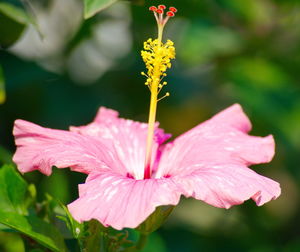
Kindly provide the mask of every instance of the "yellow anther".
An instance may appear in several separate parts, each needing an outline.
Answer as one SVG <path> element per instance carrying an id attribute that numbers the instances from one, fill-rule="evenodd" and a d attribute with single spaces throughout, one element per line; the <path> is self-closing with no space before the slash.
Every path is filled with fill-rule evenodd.
<path id="1" fill-rule="evenodd" d="M 161 42 L 157 39 L 153 40 L 150 37 L 144 44 L 144 49 L 145 50 L 141 51 L 141 55 L 148 71 L 146 76 L 149 76 L 150 81 L 149 84 L 156 82 L 166 75 L 165 71 L 169 68 L 171 68 L 171 64 L 170 60 L 175 58 L 175 49 L 174 44 L 172 41 L 168 40 L 165 44 Z M 143 71 L 141 75 L 146 75 Z"/>

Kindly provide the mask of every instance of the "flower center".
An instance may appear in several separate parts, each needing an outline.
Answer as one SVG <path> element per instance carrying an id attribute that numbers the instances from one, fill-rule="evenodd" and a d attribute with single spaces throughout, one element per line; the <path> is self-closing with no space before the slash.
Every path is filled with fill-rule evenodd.
<path id="1" fill-rule="evenodd" d="M 165 97 L 170 96 L 168 92 L 162 97 L 158 98 L 158 95 L 167 82 L 162 82 L 163 78 L 168 74 L 165 73 L 167 69 L 171 67 L 171 59 L 175 59 L 175 49 L 174 44 L 170 39 L 165 43 L 162 42 L 163 30 L 165 25 L 169 19 L 171 17 L 175 16 L 177 9 L 171 6 L 164 17 L 166 6 L 162 5 L 157 6 L 159 7 L 151 6 L 148 10 L 153 11 L 158 27 L 158 39 L 152 40 L 151 38 L 144 42 L 144 50 L 141 51 L 142 58 L 145 63 L 147 69 L 147 73 L 142 72 L 141 74 L 147 77 L 147 79 L 145 83 L 148 87 L 151 93 L 150 104 L 149 116 L 148 123 L 148 132 L 146 149 L 146 153 L 144 175 L 144 179 L 147 179 L 151 177 L 151 162 L 152 150 L 155 126 L 155 121 L 157 106 L 157 102 Z"/>

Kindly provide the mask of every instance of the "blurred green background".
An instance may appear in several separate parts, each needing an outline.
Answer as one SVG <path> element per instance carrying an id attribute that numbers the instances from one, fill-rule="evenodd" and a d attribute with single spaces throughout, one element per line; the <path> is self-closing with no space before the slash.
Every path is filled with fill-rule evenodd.
<path id="1" fill-rule="evenodd" d="M 88 20 L 83 20 L 82 0 L 33 0 L 24 2 L 34 18 L 30 25 L 22 25 L 22 20 L 12 24 L 7 21 L 6 16 L 0 13 L 0 39 L 2 47 L 0 51 L 0 63 L 5 81 L 6 100 L 0 107 L 1 163 L 6 162 L 8 152 L 12 154 L 15 150 L 12 133 L 13 120 L 20 118 L 51 128 L 67 129 L 69 125 L 84 125 L 92 120 L 99 106 L 104 106 L 118 110 L 123 117 L 141 121 L 147 121 L 149 93 L 140 74 L 145 68 L 140 56 L 140 51 L 145 40 L 156 35 L 155 21 L 148 9 L 149 5 L 161 4 L 176 6 L 179 11 L 166 27 L 165 37 L 173 40 L 176 46 L 177 56 L 172 68 L 168 73 L 166 90 L 172 95 L 159 103 L 157 118 L 163 128 L 175 137 L 234 103 L 240 103 L 252 121 L 254 135 L 274 134 L 276 142 L 276 155 L 272 163 L 253 167 L 258 172 L 280 182 L 282 187 L 282 194 L 279 199 L 259 208 L 251 201 L 228 210 L 214 208 L 196 200 L 183 199 L 164 226 L 151 237 L 147 251 L 185 251 L 189 252 L 206 251 L 246 251 L 257 252 L 280 251 L 300 251 L 300 168 L 300 1 L 296 0 L 181 0 L 118 2 Z M 85 176 L 66 170 L 56 170 L 49 178 L 36 172 L 24 175 L 28 181 L 36 184 L 41 199 L 46 191 L 66 204 L 77 197 L 77 184 L 84 182 Z M 16 251 L 16 242 L 21 244 L 19 235 L 0 232 L 0 251 Z M 4 1 L 20 5 L 19 1 Z M 0 81 L 0 87 L 3 91 L 3 81 Z"/>

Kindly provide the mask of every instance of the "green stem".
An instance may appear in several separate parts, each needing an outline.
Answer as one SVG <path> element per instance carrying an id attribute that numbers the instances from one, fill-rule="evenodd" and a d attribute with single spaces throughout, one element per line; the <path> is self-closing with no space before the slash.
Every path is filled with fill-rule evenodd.
<path id="1" fill-rule="evenodd" d="M 81 252 L 85 252 L 84 245 L 81 239 L 79 238 L 77 239 L 80 251 Z"/>
<path id="2" fill-rule="evenodd" d="M 148 236 L 148 235 L 141 233 L 140 232 L 140 236 L 136 246 L 137 251 L 138 250 L 142 250 L 145 246 L 147 242 Z"/>

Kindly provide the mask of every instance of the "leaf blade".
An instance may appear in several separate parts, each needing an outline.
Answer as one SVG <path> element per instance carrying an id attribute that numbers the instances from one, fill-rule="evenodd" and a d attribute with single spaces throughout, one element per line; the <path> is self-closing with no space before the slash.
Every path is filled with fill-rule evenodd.
<path id="1" fill-rule="evenodd" d="M 34 216 L 23 216 L 16 213 L 7 212 L 0 210 L 0 223 L 5 225 L 18 231 L 30 237 L 34 240 L 46 247 L 54 251 L 61 252 L 66 251 L 65 245 L 62 237 L 55 227 L 48 223 Z"/>
<path id="2" fill-rule="evenodd" d="M 33 185 L 29 185 L 18 172 L 13 165 L 3 165 L 0 170 L 0 224 L 18 231 L 30 237 L 37 242 L 54 251 L 66 251 L 63 237 L 56 228 L 55 226 L 32 214 L 28 215 L 29 212 L 28 207 L 35 198 L 35 188 Z M 0 229 L 5 230 L 3 226 Z"/>
<path id="3" fill-rule="evenodd" d="M 19 39 L 23 32 L 26 26 L 29 22 L 29 19 L 25 11 L 11 4 L 3 2 L 1 2 L 0 5 L 0 44 L 1 47 L 6 48 L 10 46 L 16 42 Z"/>
<path id="4" fill-rule="evenodd" d="M 22 214 L 26 213 L 26 208 L 24 204 L 25 197 L 27 190 L 28 185 L 26 181 L 21 177 L 12 165 L 4 165 L 0 170 L 0 209 L 4 211 L 12 212 L 16 212 Z"/>
<path id="5" fill-rule="evenodd" d="M 93 16 L 97 13 L 113 4 L 119 0 L 83 0 L 84 2 L 84 18 L 87 19 Z"/>

